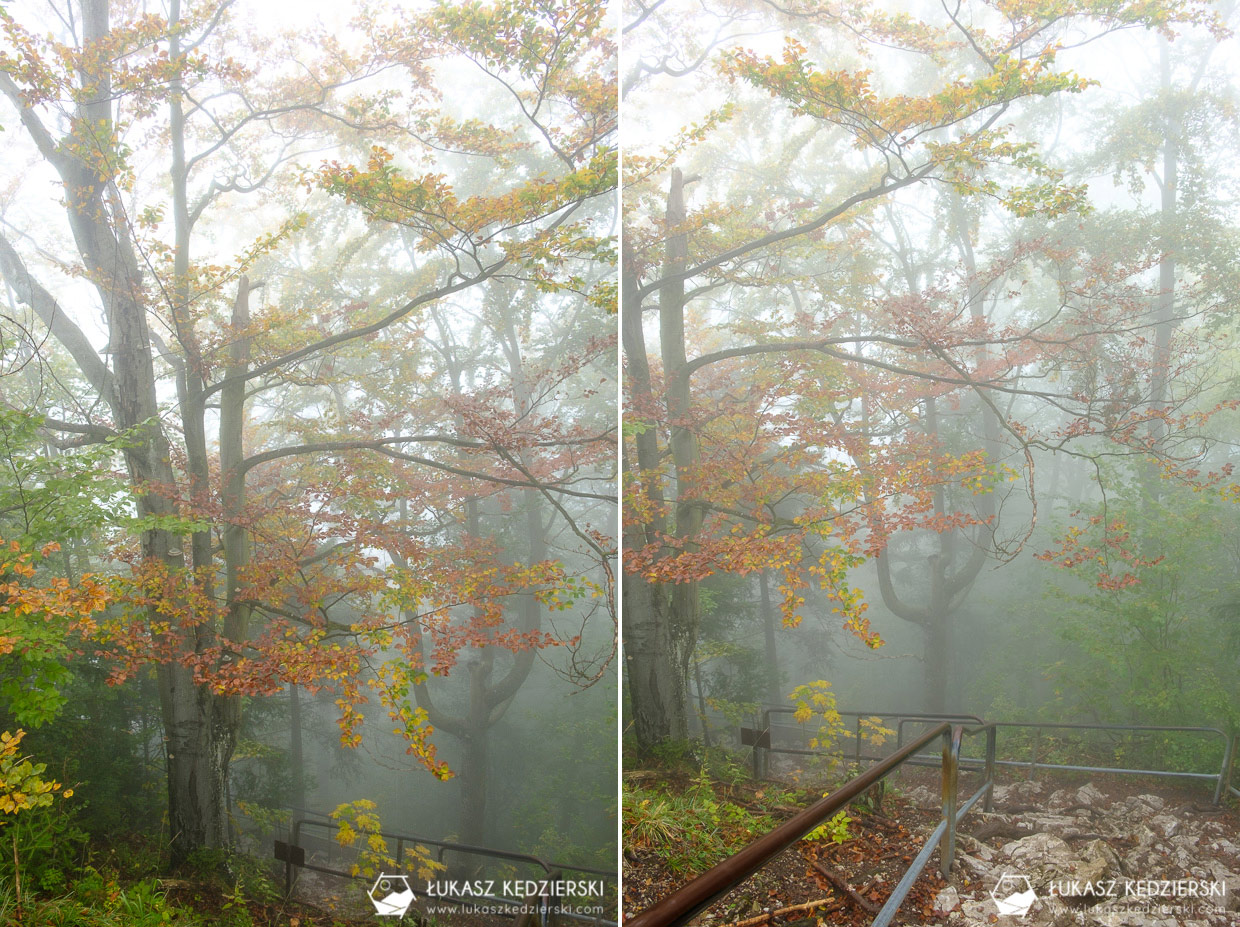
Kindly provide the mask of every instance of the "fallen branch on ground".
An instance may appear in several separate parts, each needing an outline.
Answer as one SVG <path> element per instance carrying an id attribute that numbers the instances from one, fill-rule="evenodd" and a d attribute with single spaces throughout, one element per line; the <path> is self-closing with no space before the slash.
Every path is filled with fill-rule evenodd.
<path id="1" fill-rule="evenodd" d="M 822 913 L 830 913 L 844 906 L 844 900 L 833 897 L 828 897 L 774 910 L 748 919 L 725 924 L 720 927 L 758 927 L 773 918 L 800 913 L 805 913 L 822 906 Z"/>
<path id="2" fill-rule="evenodd" d="M 879 910 L 877 906 L 868 901 L 849 885 L 845 879 L 815 861 L 811 865 L 820 873 L 836 888 L 847 896 L 855 904 L 863 910 L 872 915 L 877 915 Z"/>

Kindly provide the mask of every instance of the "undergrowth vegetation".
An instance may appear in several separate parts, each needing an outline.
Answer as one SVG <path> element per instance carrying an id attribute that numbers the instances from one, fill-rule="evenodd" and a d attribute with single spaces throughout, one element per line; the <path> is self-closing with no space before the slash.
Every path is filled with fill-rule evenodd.
<path id="1" fill-rule="evenodd" d="M 654 853 L 670 872 L 687 876 L 703 872 L 774 827 L 789 809 L 816 798 L 816 794 L 765 783 L 752 783 L 744 766 L 736 756 L 719 749 L 695 751 L 686 746 L 681 750 L 670 747 L 652 760 L 650 769 L 626 777 L 622 792 L 623 844 L 628 852 L 645 851 Z M 833 822 L 846 829 L 847 822 Z"/>
<path id="2" fill-rule="evenodd" d="M 262 861 L 221 851 L 200 851 L 185 868 L 188 878 L 156 875 L 162 870 L 162 851 L 156 841 L 133 839 L 105 847 L 98 843 L 88 848 L 83 840 L 74 844 L 73 854 L 54 853 L 22 859 L 27 884 L 19 899 L 12 879 L 0 876 L 0 924 L 29 927 L 227 927 L 342 927 L 347 921 L 295 903 L 283 902 L 281 889 Z"/>
<path id="3" fill-rule="evenodd" d="M 679 794 L 660 785 L 652 788 L 626 788 L 624 794 L 625 846 L 650 848 L 657 852 L 672 872 L 690 874 L 704 871 L 740 848 L 775 823 L 769 815 L 755 812 L 732 801 L 718 798 L 710 781 L 701 777 Z"/>

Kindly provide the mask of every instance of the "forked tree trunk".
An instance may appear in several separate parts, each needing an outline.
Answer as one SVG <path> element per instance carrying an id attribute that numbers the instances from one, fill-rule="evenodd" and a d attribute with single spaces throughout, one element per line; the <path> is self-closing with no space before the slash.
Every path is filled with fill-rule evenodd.
<path id="1" fill-rule="evenodd" d="M 467 719 L 460 737 L 463 747 L 460 771 L 461 785 L 460 838 L 466 845 L 485 846 L 487 838 L 487 799 L 490 774 L 488 763 L 488 746 L 490 709 L 487 703 L 487 690 L 493 668 L 494 654 L 484 654 L 483 659 L 470 667 L 470 693 Z"/>
<path id="2" fill-rule="evenodd" d="M 992 494 L 983 494 L 977 498 L 977 516 L 979 520 L 971 538 L 954 528 L 932 538 L 933 552 L 927 558 L 928 580 L 916 596 L 901 596 L 896 589 L 887 552 L 876 557 L 880 591 L 884 603 L 896 616 L 918 625 L 923 635 L 923 709 L 939 714 L 961 708 L 957 703 L 958 686 L 952 685 L 954 654 L 951 635 L 952 622 L 985 564 L 989 547 L 993 544 L 997 508 Z M 951 195 L 950 214 L 968 278 L 968 303 L 971 319 L 980 324 L 985 321 L 985 287 L 979 279 L 967 213 L 959 194 Z M 1000 450 L 1000 423 L 989 397 L 979 391 L 977 413 L 982 421 L 983 447 L 990 465 L 998 465 Z M 937 400 L 932 395 L 925 400 L 922 424 L 928 436 L 938 441 L 941 437 Z M 933 512 L 940 519 L 948 513 L 946 493 L 941 485 L 933 491 Z M 978 369 L 985 369 L 989 357 L 985 346 L 977 348 Z M 910 263 L 906 264 L 910 292 L 916 291 L 919 283 Z M 961 550 L 962 541 L 971 545 L 967 552 Z"/>
<path id="3" fill-rule="evenodd" d="M 124 452 L 140 515 L 169 516 L 177 513 L 167 489 L 176 485 L 169 444 L 159 421 L 152 348 L 139 263 L 128 237 L 128 224 L 120 208 L 119 193 L 111 180 L 96 173 L 89 160 L 68 147 L 45 153 L 64 181 L 71 230 L 87 271 L 103 302 L 109 330 L 114 379 L 103 392 L 121 429 L 140 429 L 138 441 Z M 183 863 L 195 848 L 226 844 L 225 783 L 235 725 L 235 709 L 193 682 L 192 670 L 173 662 L 160 666 L 158 676 L 166 743 L 172 863 Z M 105 73 L 89 90 L 74 117 L 84 132 L 106 143 L 113 135 L 111 82 Z M 184 569 L 187 560 L 179 537 L 162 527 L 143 532 L 142 551 L 144 562 L 159 561 L 172 570 Z M 82 0 L 83 44 L 103 46 L 110 32 L 108 0 Z M 185 631 L 179 643 L 179 656 L 195 655 L 215 643 L 215 629 L 204 621 Z M 184 432 L 192 439 L 203 423 L 188 409 Z M 180 627 L 181 616 L 151 614 L 149 618 Z M 200 558 L 206 549 L 201 539 L 194 539 Z M 190 453 L 198 456 L 199 446 L 191 441 Z"/>
<path id="4" fill-rule="evenodd" d="M 622 583 L 625 600 L 624 649 L 633 735 L 640 749 L 648 750 L 665 740 L 688 738 L 689 669 L 701 620 L 698 582 L 656 583 L 626 572 Z M 685 290 L 683 280 L 675 277 L 687 261 L 684 194 L 685 181 L 680 171 L 673 169 L 665 219 L 669 232 L 663 274 L 666 281 L 659 293 L 660 350 L 665 384 L 664 406 L 670 426 L 668 443 L 675 475 L 675 498 L 671 501 L 671 529 L 687 551 L 693 551 L 704 519 L 705 503 L 692 499 L 694 478 L 700 452 L 697 437 L 689 418 L 692 410 L 685 337 Z M 655 405 L 643 330 L 641 302 L 633 300 L 623 306 L 622 335 L 634 405 Z M 663 508 L 662 465 L 654 427 L 633 436 L 637 460 L 625 459 L 625 472 L 638 480 L 655 513 Z M 625 527 L 626 546 L 636 549 L 652 544 L 668 529 L 658 515 L 655 521 Z M 637 292 L 635 272 L 626 266 L 624 292 Z"/>
<path id="5" fill-rule="evenodd" d="M 456 737 L 462 744 L 462 759 L 455 771 L 460 781 L 460 840 L 467 844 L 485 846 L 488 835 L 488 788 L 490 777 L 488 742 L 491 729 L 502 719 L 533 667 L 536 651 L 531 647 L 513 654 L 513 662 L 499 680 L 494 679 L 495 658 L 502 648 L 483 646 L 471 655 L 476 658 L 468 664 L 469 684 L 468 702 L 463 711 L 452 715 L 438 706 L 427 682 L 414 685 L 415 698 L 433 726 Z M 510 314 L 498 334 L 509 365 L 515 409 L 521 417 L 533 412 L 535 400 L 527 380 L 516 326 Z M 524 535 L 528 540 L 525 559 L 530 563 L 540 563 L 548 557 L 543 497 L 530 490 L 524 500 Z M 533 594 L 518 595 L 516 629 L 526 633 L 538 631 L 541 625 L 541 605 Z M 443 349 L 455 395 L 462 395 L 463 368 L 452 350 L 450 332 L 443 320 L 436 317 L 443 343 Z M 481 533 L 479 501 L 473 498 L 466 501 L 466 528 L 469 535 L 477 538 Z M 522 467 L 529 463 L 519 452 L 516 456 Z M 504 301 L 502 292 L 495 298 Z"/>

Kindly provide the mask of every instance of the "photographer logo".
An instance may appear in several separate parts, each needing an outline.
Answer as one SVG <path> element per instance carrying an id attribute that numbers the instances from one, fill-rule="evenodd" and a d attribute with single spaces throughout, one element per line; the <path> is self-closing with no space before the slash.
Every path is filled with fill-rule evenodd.
<path id="1" fill-rule="evenodd" d="M 999 915 L 1024 917 L 1036 899 L 1036 895 L 1027 876 L 1004 872 L 990 893 L 998 909 Z"/>
<path id="2" fill-rule="evenodd" d="M 405 875 L 381 873 L 368 893 L 378 915 L 383 916 L 403 917 L 413 902 L 414 894 Z"/>

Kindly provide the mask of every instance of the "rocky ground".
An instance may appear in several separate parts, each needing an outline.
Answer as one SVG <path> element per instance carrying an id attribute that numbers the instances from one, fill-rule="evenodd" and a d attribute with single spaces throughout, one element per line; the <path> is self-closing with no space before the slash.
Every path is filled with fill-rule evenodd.
<path id="1" fill-rule="evenodd" d="M 957 861 L 949 882 L 939 879 L 936 854 L 896 916 L 896 925 L 935 924 L 956 927 L 1070 927 L 1240 927 L 1240 816 L 1234 807 L 1212 808 L 1202 793 L 1112 778 L 1063 788 L 1063 780 L 1002 785 L 996 789 L 996 813 L 969 812 L 959 828 Z M 940 803 L 937 776 L 923 775 L 886 798 L 880 813 L 855 810 L 851 838 L 841 845 L 801 842 L 702 914 L 695 922 L 703 927 L 862 927 L 867 926 L 937 822 Z M 625 850 L 625 915 L 635 913 L 686 881 L 669 875 L 657 858 Z M 999 901 L 1009 902 L 1008 913 L 1001 914 Z"/>
<path id="2" fill-rule="evenodd" d="M 956 869 L 950 883 L 940 890 L 934 901 L 935 918 L 957 927 L 1003 923 L 1032 927 L 1066 927 L 1070 925 L 1104 925 L 1108 927 L 1217 927 L 1240 925 L 1240 838 L 1236 812 L 1209 807 L 1198 795 L 1105 792 L 1093 784 L 1053 790 L 1041 782 L 1025 782 L 996 788 L 996 814 L 971 813 L 961 825 Z M 906 792 L 906 798 L 927 809 L 939 806 L 938 791 L 922 785 Z M 1003 901 L 1008 901 L 1006 916 L 999 917 Z"/>
<path id="3" fill-rule="evenodd" d="M 802 841 L 769 862 L 760 871 L 703 912 L 694 922 L 702 927 L 761 927 L 768 924 L 780 927 L 815 927 L 819 922 L 837 927 L 864 927 L 870 923 L 924 841 L 924 832 L 933 827 L 934 814 L 914 807 L 901 798 L 887 798 L 880 812 L 851 807 L 848 839 L 838 844 L 831 841 Z M 689 878 L 671 873 L 657 854 L 626 846 L 624 866 L 624 910 L 626 919 L 683 885 Z M 923 923 L 934 919 L 932 907 L 936 893 L 944 886 L 934 870 L 924 874 L 910 894 L 895 922 L 900 925 Z M 787 808 L 785 818 L 799 809 Z"/>

